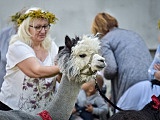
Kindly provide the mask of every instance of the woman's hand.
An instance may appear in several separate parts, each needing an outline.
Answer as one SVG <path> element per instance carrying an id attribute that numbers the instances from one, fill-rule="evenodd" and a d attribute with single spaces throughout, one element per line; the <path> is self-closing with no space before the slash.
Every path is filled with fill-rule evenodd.
<path id="1" fill-rule="evenodd" d="M 154 69 L 157 71 L 154 73 L 154 77 L 158 80 L 160 81 L 160 64 L 154 64 Z"/>
<path id="2" fill-rule="evenodd" d="M 154 76 L 156 77 L 154 78 L 160 81 L 160 71 L 156 71 L 158 72 L 155 72 Z"/>
<path id="3" fill-rule="evenodd" d="M 62 73 L 60 73 L 56 75 L 56 81 L 58 81 L 60 83 L 62 77 Z"/>
<path id="4" fill-rule="evenodd" d="M 90 103 L 89 105 L 87 105 L 85 110 L 89 112 L 93 112 L 93 107 Z"/>
<path id="5" fill-rule="evenodd" d="M 154 64 L 154 69 L 160 71 L 160 64 Z"/>

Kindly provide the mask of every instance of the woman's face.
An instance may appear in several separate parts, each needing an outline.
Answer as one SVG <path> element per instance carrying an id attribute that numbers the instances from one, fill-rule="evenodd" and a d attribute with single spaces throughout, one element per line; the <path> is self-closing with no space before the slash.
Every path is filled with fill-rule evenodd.
<path id="1" fill-rule="evenodd" d="M 37 20 L 33 20 L 30 24 L 29 27 L 29 31 L 32 36 L 31 37 L 32 41 L 35 42 L 42 42 L 46 37 L 47 32 L 49 31 L 50 25 L 46 19 L 35 19 Z"/>

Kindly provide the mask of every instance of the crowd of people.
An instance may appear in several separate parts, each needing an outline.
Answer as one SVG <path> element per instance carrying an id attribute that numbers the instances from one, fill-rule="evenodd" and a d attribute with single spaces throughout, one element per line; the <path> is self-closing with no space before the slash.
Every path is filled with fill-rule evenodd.
<path id="1" fill-rule="evenodd" d="M 56 81 L 60 82 L 61 76 L 60 70 L 55 62 L 56 56 L 58 53 L 58 47 L 51 37 L 50 34 L 50 30 L 51 24 L 55 24 L 57 20 L 56 16 L 54 14 L 35 7 L 35 8 L 24 9 L 12 16 L 12 20 L 15 24 L 8 28 L 3 29 L 0 34 L 0 39 L 1 43 L 0 48 L 0 54 L 1 58 L 0 65 L 0 88 L 1 86 L 0 95 L 0 110 L 21 110 L 32 114 L 36 114 L 45 109 L 51 100 L 54 93 L 55 95 Z M 144 81 L 151 81 L 154 79 L 160 81 L 160 47 L 158 47 L 153 61 L 144 40 L 138 33 L 128 30 L 120 28 L 117 19 L 109 14 L 104 12 L 97 14 L 93 20 L 91 27 L 92 34 L 99 37 L 101 44 L 101 54 L 105 59 L 106 65 L 102 72 L 104 76 L 97 77 L 98 85 L 102 88 L 104 80 L 111 80 L 111 101 L 116 105 L 123 109 L 131 109 L 138 110 L 144 106 L 139 106 L 139 107 L 132 105 L 132 100 L 128 100 L 126 104 L 122 102 L 127 98 L 124 93 L 128 95 L 128 99 L 132 94 L 129 90 L 129 88 Z M 84 84 L 78 96 L 77 101 L 71 115 L 71 120 L 76 120 L 78 115 L 81 119 L 88 120 L 92 120 L 97 117 L 101 120 L 107 120 L 106 116 L 108 113 L 109 106 L 107 104 L 97 91 L 94 80 Z M 113 114 L 117 111 L 113 108 Z M 139 87 L 134 90 L 140 89 Z"/>

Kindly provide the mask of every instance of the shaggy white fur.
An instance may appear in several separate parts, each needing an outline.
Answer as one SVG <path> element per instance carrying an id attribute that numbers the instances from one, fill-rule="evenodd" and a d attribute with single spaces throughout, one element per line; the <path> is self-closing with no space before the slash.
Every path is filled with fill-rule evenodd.
<path id="1" fill-rule="evenodd" d="M 69 60 L 64 62 L 65 61 L 60 61 L 59 64 L 60 67 L 62 71 L 62 73 L 66 73 L 70 81 L 71 80 L 75 80 L 75 77 L 77 77 L 76 80 L 76 82 L 85 82 L 89 80 L 92 76 L 88 76 L 87 78 L 87 80 L 85 75 L 80 75 L 80 70 L 83 69 L 84 66 L 87 65 L 91 57 L 92 57 L 92 61 L 90 65 L 92 71 L 98 71 L 102 69 L 101 67 L 99 68 L 95 65 L 99 64 L 97 65 L 104 67 L 104 64 L 103 64 L 104 60 L 105 59 L 98 54 L 100 47 L 100 42 L 98 38 L 97 37 L 87 36 L 85 35 L 81 38 L 83 39 L 77 42 L 76 46 L 72 47 L 71 52 L 71 54 Z M 85 57 L 80 57 L 81 55 L 85 55 Z M 89 70 L 84 70 L 84 72 L 88 71 Z M 67 68 L 64 68 L 64 66 L 67 66 Z M 64 58 L 60 60 L 62 60 L 66 59 Z M 99 61 L 102 60 L 103 62 L 101 62 Z M 62 64 L 65 63 L 66 65 Z"/>

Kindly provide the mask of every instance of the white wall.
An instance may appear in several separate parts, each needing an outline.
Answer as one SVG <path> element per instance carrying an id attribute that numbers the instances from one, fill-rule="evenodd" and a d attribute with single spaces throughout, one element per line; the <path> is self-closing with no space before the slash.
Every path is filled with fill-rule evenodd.
<path id="1" fill-rule="evenodd" d="M 108 12 L 112 15 L 116 17 L 119 22 L 120 27 L 136 31 L 137 32 L 144 38 L 147 45 L 149 49 L 154 49 L 156 48 L 158 44 L 157 39 L 157 22 L 159 18 L 160 20 L 160 0 L 1 0 L 0 3 L 0 17 L 0 29 L 7 26 L 9 17 L 11 15 L 18 11 L 24 7 L 34 7 L 32 6 L 40 7 L 51 12 L 55 13 L 59 20 L 56 25 L 53 25 L 51 29 L 51 34 L 53 38 L 56 38 L 56 41 L 58 45 L 63 45 L 64 43 L 64 38 L 66 34 L 72 37 L 76 35 L 90 34 L 90 27 L 93 19 L 95 15 L 99 12 Z"/>

